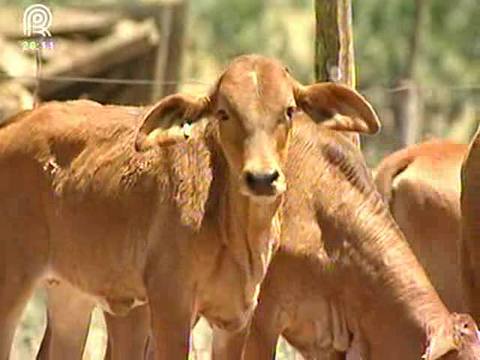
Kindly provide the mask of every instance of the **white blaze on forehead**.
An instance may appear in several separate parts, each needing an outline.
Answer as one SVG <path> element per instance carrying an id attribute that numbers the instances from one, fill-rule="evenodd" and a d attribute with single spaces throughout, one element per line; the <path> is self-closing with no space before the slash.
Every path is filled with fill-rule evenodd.
<path id="1" fill-rule="evenodd" d="M 250 77 L 254 85 L 256 93 L 259 94 L 259 88 L 258 75 L 256 71 L 252 71 L 248 73 L 248 77 Z"/>

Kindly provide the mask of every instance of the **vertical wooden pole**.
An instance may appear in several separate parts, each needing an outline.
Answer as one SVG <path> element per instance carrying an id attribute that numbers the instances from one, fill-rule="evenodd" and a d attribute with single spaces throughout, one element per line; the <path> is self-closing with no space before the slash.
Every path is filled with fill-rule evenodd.
<path id="1" fill-rule="evenodd" d="M 155 75 L 155 79 L 159 84 L 154 87 L 152 93 L 152 101 L 155 101 L 162 97 L 175 92 L 177 89 L 182 64 L 187 10 L 187 0 L 176 0 L 168 3 L 162 8 L 162 12 L 158 18 L 157 23 L 160 29 L 160 43 L 157 56 Z"/>
<path id="2" fill-rule="evenodd" d="M 316 0 L 316 28 L 315 61 L 315 74 L 317 81 L 329 81 L 340 82 L 353 87 L 355 86 L 354 52 L 353 48 L 352 25 L 351 0 Z"/>
<path id="3" fill-rule="evenodd" d="M 186 26 L 187 16 L 187 0 L 178 1 L 173 7 L 172 5 L 171 26 L 168 50 L 169 55 L 167 58 L 164 75 L 166 83 L 163 87 L 162 97 L 176 92 L 178 88 L 178 83 L 181 77 L 181 68 L 182 70 Z"/>
<path id="4" fill-rule="evenodd" d="M 315 76 L 317 81 L 329 81 L 342 83 L 355 88 L 355 73 L 352 22 L 352 13 L 351 0 L 315 0 L 316 24 L 315 55 Z M 360 146 L 360 138 L 358 134 L 346 134 L 356 145 Z"/>
<path id="5" fill-rule="evenodd" d="M 414 0 L 415 4 L 415 10 L 414 25 L 410 34 L 409 43 L 409 51 L 406 59 L 403 73 L 394 85 L 398 88 L 392 95 L 392 107 L 395 119 L 395 130 L 400 135 L 398 147 L 403 147 L 408 146 L 417 142 L 421 131 L 422 119 L 420 113 L 421 102 L 419 88 L 417 82 L 417 68 L 421 53 L 423 30 L 427 14 L 428 0 Z"/>

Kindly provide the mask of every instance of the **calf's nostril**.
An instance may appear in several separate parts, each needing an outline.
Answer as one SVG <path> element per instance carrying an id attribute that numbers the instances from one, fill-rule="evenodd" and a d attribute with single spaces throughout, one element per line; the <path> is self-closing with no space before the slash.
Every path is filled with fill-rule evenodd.
<path id="1" fill-rule="evenodd" d="M 272 183 L 278 179 L 279 177 L 279 172 L 275 170 L 276 171 L 273 171 L 270 175 L 270 183 Z"/>
<path id="2" fill-rule="evenodd" d="M 253 187 L 255 184 L 255 175 L 251 172 L 246 172 L 245 177 L 246 182 L 249 187 Z"/>
<path id="3" fill-rule="evenodd" d="M 271 186 L 279 177 L 280 176 L 278 171 L 275 170 L 269 173 L 258 173 L 246 172 L 245 177 L 248 186 L 252 187 L 259 186 Z"/>

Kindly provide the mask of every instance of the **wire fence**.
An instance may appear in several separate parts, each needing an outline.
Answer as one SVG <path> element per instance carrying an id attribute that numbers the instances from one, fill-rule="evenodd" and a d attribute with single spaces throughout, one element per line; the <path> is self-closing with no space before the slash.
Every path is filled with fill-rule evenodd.
<path id="1" fill-rule="evenodd" d="M 204 81 L 193 79 L 188 79 L 180 81 L 165 81 L 161 82 L 147 79 L 138 79 L 116 78 L 94 77 L 66 76 L 40 76 L 40 77 L 21 75 L 12 75 L 0 74 L 0 80 L 6 80 L 35 81 L 39 80 L 42 81 L 65 82 L 91 83 L 102 84 L 138 85 L 144 85 L 149 86 L 156 85 L 160 86 L 165 85 L 195 84 L 208 86 L 212 84 L 211 82 Z"/>
<path id="2" fill-rule="evenodd" d="M 38 76 L 18 75 L 0 74 L 0 80 L 8 80 L 29 81 L 33 82 L 40 81 L 65 82 L 90 83 L 95 84 L 108 84 L 131 85 L 157 86 L 168 85 L 178 85 L 193 84 L 207 86 L 212 86 L 215 82 L 204 80 L 191 78 L 178 81 L 157 81 L 149 79 L 138 79 L 118 78 L 96 77 L 68 76 Z M 407 90 L 415 87 L 420 91 L 451 90 L 465 91 L 476 90 L 480 90 L 480 84 L 459 84 L 439 86 L 416 86 L 412 84 L 393 87 L 389 87 L 385 85 L 381 85 L 364 88 L 359 88 L 360 91 L 367 92 L 372 91 L 399 92 Z"/>

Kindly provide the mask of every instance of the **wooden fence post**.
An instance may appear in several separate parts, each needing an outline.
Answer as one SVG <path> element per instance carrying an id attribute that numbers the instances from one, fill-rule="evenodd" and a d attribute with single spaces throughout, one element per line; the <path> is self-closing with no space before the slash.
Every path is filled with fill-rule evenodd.
<path id="1" fill-rule="evenodd" d="M 403 73 L 394 85 L 398 89 L 391 94 L 391 100 L 395 123 L 395 129 L 399 136 L 399 140 L 398 147 L 404 147 L 416 143 L 419 139 L 421 131 L 422 120 L 420 112 L 421 103 L 420 92 L 417 80 L 417 69 L 421 54 L 423 29 L 428 11 L 428 0 L 411 0 L 415 2 L 415 12 L 414 21 L 409 40 L 409 49 L 407 56 Z"/>
<path id="2" fill-rule="evenodd" d="M 352 13 L 351 0 L 315 0 L 316 24 L 315 55 L 315 76 L 317 81 L 326 81 L 339 82 L 347 85 L 351 87 L 355 87 L 355 73 L 352 22 Z M 358 146 L 360 146 L 360 138 L 358 134 L 345 134 Z"/>
<path id="3" fill-rule="evenodd" d="M 180 77 L 183 54 L 185 31 L 185 27 L 187 8 L 187 0 L 177 0 L 166 4 L 161 13 L 157 23 L 159 22 L 161 42 L 158 52 L 155 75 L 155 79 L 159 84 L 154 87 L 152 93 L 152 101 L 156 101 L 160 98 L 173 93 L 177 90 L 177 83 Z"/>

